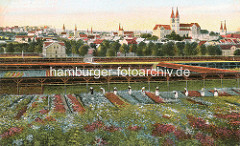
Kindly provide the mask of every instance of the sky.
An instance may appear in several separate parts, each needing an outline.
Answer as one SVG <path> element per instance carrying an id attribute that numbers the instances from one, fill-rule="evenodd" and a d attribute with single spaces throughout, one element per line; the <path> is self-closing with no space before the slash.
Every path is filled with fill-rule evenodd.
<path id="1" fill-rule="evenodd" d="M 48 25 L 60 29 L 64 23 L 67 30 L 68 29 L 74 29 L 76 23 L 78 30 L 86 30 L 92 28 L 99 31 L 117 31 L 119 22 L 123 26 L 125 30 L 143 31 L 152 30 L 155 24 L 169 24 L 172 7 L 178 7 L 180 15 L 180 23 L 199 23 L 202 29 L 206 29 L 215 31 L 219 31 L 221 21 L 227 20 L 228 31 L 237 31 L 240 27 L 240 0 L 0 0 L 0 26 L 39 26 Z"/>

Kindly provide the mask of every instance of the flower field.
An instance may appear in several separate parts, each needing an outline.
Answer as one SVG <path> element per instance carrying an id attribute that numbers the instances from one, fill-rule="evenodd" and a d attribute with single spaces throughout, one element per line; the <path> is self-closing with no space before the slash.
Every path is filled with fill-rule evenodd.
<path id="1" fill-rule="evenodd" d="M 118 95 L 108 92 L 104 95 L 100 93 L 95 93 L 91 95 L 87 93 L 63 95 L 24 95 L 20 96 L 8 95 L 2 95 L 0 101 L 1 106 L 0 113 L 0 145 L 234 145 L 239 145 L 240 141 L 240 97 L 238 93 L 239 89 L 222 89 L 222 93 L 229 95 L 216 97 L 210 96 L 200 97 L 199 91 L 190 91 L 191 95 L 199 95 L 195 96 L 186 97 L 179 92 L 179 98 L 175 99 L 172 92 L 160 92 L 160 96 L 156 96 L 151 92 L 146 92 L 146 96 L 137 90 L 133 90 L 131 95 L 126 91 L 118 91 Z M 206 91 L 211 95 L 209 91 Z"/>

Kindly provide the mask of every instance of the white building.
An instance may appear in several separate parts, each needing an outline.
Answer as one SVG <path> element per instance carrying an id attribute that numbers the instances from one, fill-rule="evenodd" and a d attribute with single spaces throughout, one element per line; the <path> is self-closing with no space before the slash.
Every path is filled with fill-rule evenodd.
<path id="1" fill-rule="evenodd" d="M 62 57 L 66 57 L 66 48 L 64 42 L 60 42 L 51 40 L 49 41 L 45 41 L 43 44 L 43 52 L 42 50 L 43 57 L 56 58 Z"/>
<path id="2" fill-rule="evenodd" d="M 219 45 L 222 51 L 222 55 L 225 56 L 233 56 L 235 51 L 235 50 L 240 49 L 240 45 Z"/>
<path id="3" fill-rule="evenodd" d="M 181 36 L 190 37 L 193 39 L 197 39 L 199 38 L 201 33 L 200 32 L 201 28 L 199 24 L 197 23 L 190 23 L 188 24 L 180 23 L 180 16 L 178 10 L 178 8 L 175 16 L 174 11 L 172 8 L 172 12 L 170 20 L 170 25 L 166 25 L 158 24 L 153 28 L 153 35 L 157 36 L 160 39 L 171 33 L 173 31 L 174 31 Z"/>

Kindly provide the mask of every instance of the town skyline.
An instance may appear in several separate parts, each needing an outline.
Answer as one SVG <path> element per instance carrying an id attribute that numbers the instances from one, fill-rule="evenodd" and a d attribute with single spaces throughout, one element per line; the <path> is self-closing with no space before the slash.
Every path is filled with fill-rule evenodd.
<path id="1" fill-rule="evenodd" d="M 76 23 L 78 30 L 86 30 L 92 28 L 97 31 L 116 31 L 120 22 L 126 31 L 127 30 L 139 31 L 152 30 L 155 24 L 169 24 L 169 20 L 173 6 L 175 11 L 177 7 L 179 9 L 181 21 L 185 23 L 195 22 L 200 24 L 202 29 L 205 29 L 213 31 L 219 31 L 221 22 L 222 21 L 226 20 L 228 31 L 239 31 L 240 26 L 238 20 L 240 13 L 239 8 L 240 0 L 224 0 L 226 1 L 219 0 L 212 2 L 204 0 L 199 2 L 199 1 L 194 0 L 190 2 L 185 0 L 183 1 L 176 1 L 166 2 L 162 0 L 155 1 L 154 0 L 150 3 L 145 0 L 138 1 L 131 0 L 126 3 L 122 0 L 118 1 L 101 0 L 103 1 L 93 0 L 88 1 L 84 0 L 77 1 L 73 0 L 69 1 L 63 0 L 52 0 L 48 1 L 44 0 L 37 1 L 23 0 L 9 0 L 11 1 L 0 2 L 0 26 L 4 27 L 9 26 L 40 26 L 47 25 L 55 27 L 57 29 L 61 29 L 63 24 L 65 24 L 66 29 L 73 30 Z"/>

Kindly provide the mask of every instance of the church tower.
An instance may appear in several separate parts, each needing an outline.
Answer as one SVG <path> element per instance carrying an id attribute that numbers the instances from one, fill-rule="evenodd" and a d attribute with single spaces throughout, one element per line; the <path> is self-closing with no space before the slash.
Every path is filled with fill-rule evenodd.
<path id="1" fill-rule="evenodd" d="M 124 36 L 124 32 L 123 27 L 122 25 L 122 29 L 120 24 L 119 22 L 119 27 L 118 36 Z"/>
<path id="2" fill-rule="evenodd" d="M 65 32 L 65 25 L 63 23 L 63 32 Z"/>
<path id="3" fill-rule="evenodd" d="M 77 38 L 77 27 L 75 23 L 74 37 Z"/>
<path id="4" fill-rule="evenodd" d="M 178 35 L 180 31 L 180 16 L 178 11 L 178 7 L 177 7 L 175 19 L 175 31 Z"/>
<path id="5" fill-rule="evenodd" d="M 223 24 L 221 20 L 220 34 L 221 35 L 227 35 L 227 30 L 226 23 L 226 19 L 224 22 L 224 26 L 223 28 Z"/>
<path id="6" fill-rule="evenodd" d="M 170 23 L 172 31 L 175 31 L 175 17 L 173 8 L 172 7 L 172 12 L 170 20 Z"/>
<path id="7" fill-rule="evenodd" d="M 227 35 L 227 29 L 226 25 L 226 21 L 225 19 L 224 28 L 224 34 Z"/>
<path id="8" fill-rule="evenodd" d="M 223 25 L 222 24 L 222 20 L 221 22 L 220 31 L 220 35 L 224 35 Z"/>

